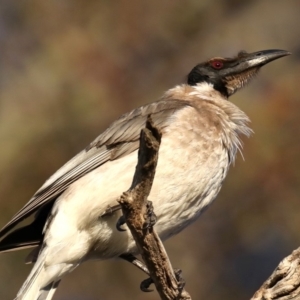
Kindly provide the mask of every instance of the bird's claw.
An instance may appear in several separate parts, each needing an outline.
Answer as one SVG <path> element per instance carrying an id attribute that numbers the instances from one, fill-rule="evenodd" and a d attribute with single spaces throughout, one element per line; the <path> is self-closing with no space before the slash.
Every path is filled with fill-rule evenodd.
<path id="1" fill-rule="evenodd" d="M 175 269 L 174 271 L 177 282 L 177 285 L 179 293 L 181 293 L 184 288 L 186 283 L 182 276 L 182 270 L 180 269 Z M 151 277 L 148 278 L 142 281 L 140 285 L 140 289 L 144 292 L 151 292 L 154 290 L 149 289 L 150 285 L 154 283 Z"/>
<path id="2" fill-rule="evenodd" d="M 140 287 L 141 291 L 146 292 L 152 292 L 153 290 L 148 288 L 151 286 L 149 285 L 153 284 L 153 279 L 152 281 L 151 277 L 150 277 L 146 279 L 141 282 Z"/>
<path id="3" fill-rule="evenodd" d="M 152 201 L 150 201 L 148 200 L 146 204 L 146 208 L 145 221 L 143 225 L 143 229 L 151 229 L 155 224 L 157 220 L 157 216 L 155 215 Z"/>
<path id="4" fill-rule="evenodd" d="M 175 276 L 177 281 L 178 289 L 181 292 L 184 288 L 186 283 L 182 276 L 182 270 L 180 269 L 174 269 Z"/>
<path id="5" fill-rule="evenodd" d="M 123 215 L 121 216 L 120 217 L 117 222 L 116 225 L 117 230 L 123 232 L 121 231 L 125 231 L 127 230 L 121 227 L 125 224 L 126 224 L 126 222 L 124 217 Z"/>

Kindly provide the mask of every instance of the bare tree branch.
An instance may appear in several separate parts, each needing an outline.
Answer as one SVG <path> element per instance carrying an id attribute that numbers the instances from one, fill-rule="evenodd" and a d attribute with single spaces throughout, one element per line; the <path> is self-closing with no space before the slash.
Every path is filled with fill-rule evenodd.
<path id="1" fill-rule="evenodd" d="M 284 258 L 272 274 L 265 282 L 261 287 L 254 295 L 251 299 L 252 300 L 300 300 L 300 247 L 292 252 L 292 254 Z"/>
<path id="2" fill-rule="evenodd" d="M 177 280 L 174 272 L 163 245 L 151 224 L 149 226 L 149 216 L 147 211 L 149 210 L 149 202 L 147 201 L 152 185 L 158 158 L 158 154 L 161 138 L 161 134 L 158 129 L 154 127 L 150 117 L 147 119 L 146 128 L 142 130 L 140 138 L 140 148 L 138 158 L 138 162 L 132 184 L 129 190 L 122 195 L 119 201 L 127 224 L 133 236 L 144 261 L 150 273 L 152 279 L 162 300 L 186 300 L 191 299 L 190 295 L 186 292 L 180 282 Z"/>

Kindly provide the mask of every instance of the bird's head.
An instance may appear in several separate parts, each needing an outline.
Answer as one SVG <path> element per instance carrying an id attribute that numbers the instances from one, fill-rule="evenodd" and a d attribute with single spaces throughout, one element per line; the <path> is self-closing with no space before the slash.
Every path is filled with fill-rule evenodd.
<path id="1" fill-rule="evenodd" d="M 291 54 L 290 52 L 282 50 L 265 50 L 252 53 L 247 53 L 244 51 L 239 52 L 237 56 L 233 58 L 227 58 L 215 57 L 206 62 L 199 64 L 192 69 L 188 76 L 187 81 L 188 84 L 194 86 L 203 83 L 208 83 L 210 84 L 223 95 L 227 98 L 233 94 L 247 83 L 254 77 L 262 66 L 274 60 Z"/>

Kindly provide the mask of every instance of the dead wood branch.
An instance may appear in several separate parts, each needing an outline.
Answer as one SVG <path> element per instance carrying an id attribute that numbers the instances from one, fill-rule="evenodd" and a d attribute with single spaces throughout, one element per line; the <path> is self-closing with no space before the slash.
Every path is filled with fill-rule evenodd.
<path id="1" fill-rule="evenodd" d="M 147 118 L 146 128 L 142 130 L 140 138 L 140 148 L 138 158 L 138 162 L 132 184 L 129 190 L 122 195 L 119 201 L 127 224 L 133 236 L 144 261 L 150 273 L 152 279 L 162 300 L 186 300 L 191 299 L 190 295 L 182 288 L 177 280 L 174 272 L 163 245 L 153 227 L 147 225 L 147 201 L 153 182 L 156 168 L 161 137 L 161 133 L 154 127 L 150 117 Z"/>
<path id="2" fill-rule="evenodd" d="M 300 300 L 300 247 L 292 252 L 292 254 L 283 259 L 275 270 L 269 278 L 265 282 L 261 287 L 254 295 L 251 299 L 252 300 Z"/>

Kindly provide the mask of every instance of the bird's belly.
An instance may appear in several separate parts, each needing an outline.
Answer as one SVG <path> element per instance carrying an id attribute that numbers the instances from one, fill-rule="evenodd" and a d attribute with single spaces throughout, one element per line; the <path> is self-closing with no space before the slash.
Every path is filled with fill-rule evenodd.
<path id="1" fill-rule="evenodd" d="M 155 214 L 158 218 L 155 228 L 163 240 L 179 232 L 197 218 L 203 209 L 208 206 L 218 193 L 228 168 L 228 156 L 226 151 L 222 148 L 211 151 L 206 155 L 197 152 L 201 145 L 188 144 L 180 148 L 174 140 L 174 147 L 166 137 L 160 146 L 159 158 L 153 185 L 149 198 L 153 202 Z M 81 247 L 76 248 L 85 249 L 81 251 L 76 250 L 76 255 L 88 258 L 96 258 L 105 259 L 117 256 L 123 253 L 135 251 L 135 244 L 129 230 L 122 232 L 117 231 L 116 223 L 121 213 L 120 211 L 108 216 L 100 217 L 109 206 L 116 205 L 118 197 L 130 187 L 137 161 L 137 151 L 121 159 L 107 163 L 80 179 L 67 190 L 60 198 L 57 203 L 59 207 L 58 213 L 63 215 L 64 220 L 69 223 L 69 227 L 76 228 L 73 234 L 85 232 L 85 239 L 80 238 Z M 63 236 L 68 233 L 66 228 L 65 233 L 61 230 L 62 239 L 67 245 L 69 239 Z M 71 248 L 68 243 L 68 257 L 70 257 Z M 189 147 L 194 147 L 194 151 L 190 151 Z M 73 236 L 70 240 L 75 241 Z"/>
<path id="2" fill-rule="evenodd" d="M 156 229 L 163 240 L 168 238 L 178 233 L 198 218 L 203 210 L 214 200 L 218 193 L 229 168 L 228 153 L 221 145 L 217 148 L 205 155 L 201 154 L 202 145 L 190 143 L 188 147 L 194 147 L 194 151 L 189 151 L 189 149 L 175 148 L 162 148 L 152 189 L 149 198 L 154 203 L 154 210 L 158 218 L 156 225 Z"/>

